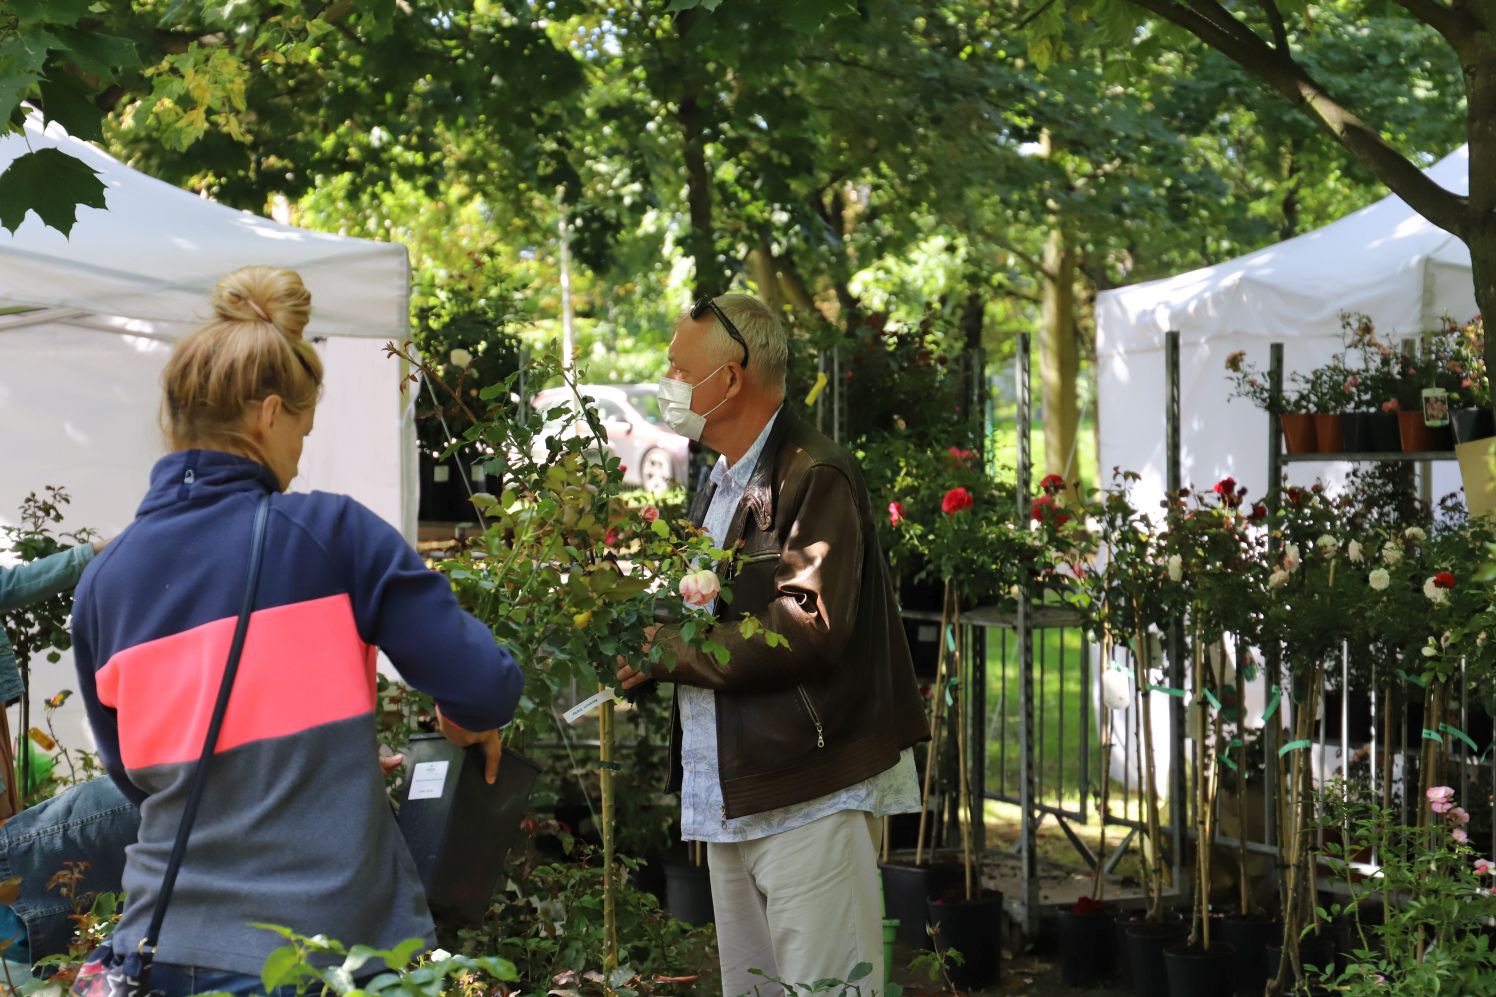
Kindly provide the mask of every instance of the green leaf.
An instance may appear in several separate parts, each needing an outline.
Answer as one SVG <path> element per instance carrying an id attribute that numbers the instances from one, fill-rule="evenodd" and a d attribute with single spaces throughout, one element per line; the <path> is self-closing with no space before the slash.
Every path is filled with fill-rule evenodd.
<path id="1" fill-rule="evenodd" d="M 74 24 L 88 14 L 95 0 L 7 0 L 5 5 L 9 12 L 17 17 L 22 28 L 40 24 Z"/>
<path id="2" fill-rule="evenodd" d="M 292 944 L 275 949 L 267 959 L 262 970 L 261 978 L 268 992 L 291 981 L 297 967 L 301 965 L 300 951 Z"/>
<path id="3" fill-rule="evenodd" d="M 15 233 L 29 211 L 35 211 L 43 223 L 68 235 L 76 222 L 76 209 L 79 205 L 105 209 L 104 185 L 93 168 L 55 148 L 44 148 L 19 156 L 0 176 L 0 226 Z"/>
<path id="4" fill-rule="evenodd" d="M 45 31 L 15 35 L 0 42 L 0 121 L 10 118 L 22 99 L 41 78 L 49 49 L 55 45 L 56 39 Z"/>
<path id="5" fill-rule="evenodd" d="M 102 114 L 92 101 L 90 93 L 80 80 L 59 70 L 40 82 L 39 87 L 43 115 L 46 122 L 58 122 L 72 137 L 92 141 L 102 141 Z"/>
<path id="6" fill-rule="evenodd" d="M 140 58 L 134 42 L 129 39 L 96 31 L 85 31 L 71 27 L 58 27 L 54 32 L 65 54 L 65 59 L 83 72 L 104 78 L 112 78 L 119 70 L 135 68 L 140 65 Z"/>
<path id="7" fill-rule="evenodd" d="M 873 967 L 871 963 L 867 962 L 862 962 L 854 966 L 848 977 L 846 982 L 850 983 L 854 983 L 866 977 L 872 973 Z"/>

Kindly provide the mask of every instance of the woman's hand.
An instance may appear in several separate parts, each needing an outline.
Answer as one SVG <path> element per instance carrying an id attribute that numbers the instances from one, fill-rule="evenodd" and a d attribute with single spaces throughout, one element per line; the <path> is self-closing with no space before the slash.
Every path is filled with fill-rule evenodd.
<path id="1" fill-rule="evenodd" d="M 495 784 L 502 755 L 502 744 L 500 732 L 497 728 L 481 732 L 473 732 L 459 726 L 447 719 L 438 708 L 437 717 L 440 732 L 451 742 L 460 747 L 480 745 L 485 757 L 485 782 L 490 785 Z"/>

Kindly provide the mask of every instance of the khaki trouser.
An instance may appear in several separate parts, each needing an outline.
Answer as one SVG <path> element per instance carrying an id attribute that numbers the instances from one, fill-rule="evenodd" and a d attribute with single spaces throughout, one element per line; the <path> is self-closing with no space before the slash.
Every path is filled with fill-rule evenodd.
<path id="1" fill-rule="evenodd" d="M 863 811 L 843 811 L 796 829 L 752 841 L 708 845 L 708 852 L 724 997 L 757 994 L 766 997 L 783 992 L 750 968 L 790 984 L 809 986 L 822 979 L 846 980 L 856 965 L 870 962 L 874 970 L 855 984 L 864 997 L 883 992 L 882 900 L 877 863 L 882 821 Z"/>

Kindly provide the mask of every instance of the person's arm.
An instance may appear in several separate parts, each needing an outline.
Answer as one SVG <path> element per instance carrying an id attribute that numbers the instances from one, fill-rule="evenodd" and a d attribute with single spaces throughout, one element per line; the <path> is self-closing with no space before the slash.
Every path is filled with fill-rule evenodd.
<path id="1" fill-rule="evenodd" d="M 789 688 L 825 673 L 843 649 L 857 620 L 864 553 L 861 520 L 853 486 L 841 469 L 819 464 L 809 471 L 775 574 L 776 597 L 756 616 L 763 627 L 786 638 L 788 645 L 771 649 L 761 635 L 744 639 L 736 622 L 717 624 L 710 636 L 729 651 L 729 664 L 720 667 L 712 655 L 686 645 L 672 628 L 660 631 L 659 640 L 675 660 L 673 669 L 656 668 L 655 678 L 711 689 L 761 691 Z"/>
<path id="2" fill-rule="evenodd" d="M 95 555 L 95 545 L 86 543 L 45 557 L 9 568 L 0 568 L 0 610 L 13 610 L 67 591 L 76 586 L 85 568 Z"/>
<path id="3" fill-rule="evenodd" d="M 407 682 L 435 699 L 444 717 L 469 732 L 486 732 L 510 722 L 524 688 L 521 670 L 507 650 L 498 645 L 488 628 L 462 609 L 446 576 L 428 568 L 401 535 L 374 513 L 350 499 L 345 501 L 336 557 L 347 569 L 346 579 L 360 636 L 382 650 Z"/>
<path id="4" fill-rule="evenodd" d="M 121 755 L 117 712 L 100 702 L 96 682 L 97 659 L 94 649 L 93 617 L 86 592 L 80 592 L 73 616 L 73 638 L 72 649 L 79 685 L 79 689 L 101 761 L 107 773 L 123 794 L 138 806 L 148 796 L 129 779 Z"/>

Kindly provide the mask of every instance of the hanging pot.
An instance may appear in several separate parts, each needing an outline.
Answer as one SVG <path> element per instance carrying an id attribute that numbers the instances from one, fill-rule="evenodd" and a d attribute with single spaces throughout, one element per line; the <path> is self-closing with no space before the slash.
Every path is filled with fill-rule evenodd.
<path id="1" fill-rule="evenodd" d="M 1137 997 L 1170 997 L 1169 978 L 1164 953 L 1167 948 L 1183 941 L 1188 935 L 1188 928 L 1182 924 L 1140 922 L 1132 925 L 1127 931 L 1128 953 L 1133 991 Z"/>
<path id="2" fill-rule="evenodd" d="M 1415 411 L 1399 411 L 1397 415 L 1401 439 L 1401 448 L 1403 452 L 1441 452 L 1453 449 L 1453 441 L 1450 427 L 1431 428 L 1425 425 L 1422 410 Z"/>
<path id="3" fill-rule="evenodd" d="M 1343 441 L 1343 427 L 1342 416 L 1338 413 L 1313 413 L 1318 453 L 1340 453 L 1346 450 Z"/>
<path id="4" fill-rule="evenodd" d="M 1236 915 L 1223 918 L 1220 928 L 1220 939 L 1232 947 L 1233 957 L 1231 972 L 1237 994 L 1261 995 L 1267 979 L 1265 951 L 1269 945 L 1281 942 L 1283 931 L 1281 921 L 1260 915 Z"/>
<path id="5" fill-rule="evenodd" d="M 1104 910 L 1079 913 L 1072 910 L 1061 910 L 1058 916 L 1057 930 L 1058 954 L 1063 981 L 1069 987 L 1093 987 L 1114 973 L 1113 942 L 1115 928 L 1115 915 Z"/>
<path id="6" fill-rule="evenodd" d="M 951 948 L 961 953 L 963 960 L 959 965 L 951 965 L 946 969 L 956 986 L 974 990 L 991 986 L 997 981 L 1001 967 L 1002 946 L 1003 894 L 994 891 L 986 892 L 971 900 L 964 899 L 964 890 L 958 887 L 953 891 L 928 899 L 928 912 L 936 946 L 941 952 Z"/>
<path id="7" fill-rule="evenodd" d="M 1296 454 L 1317 452 L 1317 434 L 1313 416 L 1305 413 L 1283 413 L 1279 417 L 1284 439 L 1286 452 Z"/>
<path id="8" fill-rule="evenodd" d="M 709 869 L 705 863 L 699 866 L 686 861 L 666 861 L 665 866 L 666 907 L 674 918 L 698 927 L 712 923 L 714 918 Z"/>
<path id="9" fill-rule="evenodd" d="M 964 867 L 943 862 L 937 865 L 917 865 L 901 862 L 880 863 L 884 894 L 884 912 L 887 917 L 899 919 L 898 941 L 913 949 L 929 949 L 931 944 L 928 932 L 928 898 L 942 894 L 964 884 Z"/>
<path id="10" fill-rule="evenodd" d="M 1451 413 L 1452 430 L 1457 443 L 1467 443 L 1486 438 L 1496 436 L 1496 419 L 1489 408 L 1466 408 L 1456 410 Z"/>
<path id="11" fill-rule="evenodd" d="M 1228 943 L 1216 940 L 1208 951 L 1186 943 L 1168 946 L 1164 953 L 1170 997 L 1232 997 L 1234 980 L 1231 972 L 1234 961 L 1234 948 Z"/>

